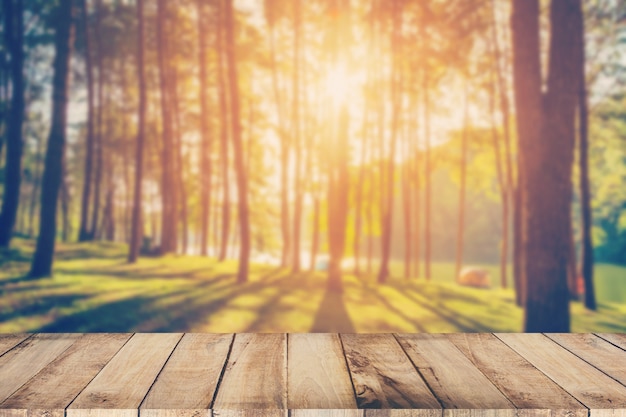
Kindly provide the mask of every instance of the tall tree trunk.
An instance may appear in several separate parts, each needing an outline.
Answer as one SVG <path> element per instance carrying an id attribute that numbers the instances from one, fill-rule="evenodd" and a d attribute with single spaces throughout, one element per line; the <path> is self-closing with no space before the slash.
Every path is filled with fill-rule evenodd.
<path id="1" fill-rule="evenodd" d="M 358 176 L 356 185 L 355 200 L 354 236 L 354 242 L 353 247 L 355 268 L 354 272 L 358 277 L 361 273 L 360 263 L 362 242 L 363 213 L 364 188 L 366 169 L 367 153 L 368 145 L 365 139 L 361 145 L 361 153 L 359 161 Z M 369 116 L 367 107 L 368 105 L 366 102 L 365 107 L 365 112 L 363 122 L 363 138 L 367 138 L 368 120 Z"/>
<path id="2" fill-rule="evenodd" d="M 40 194 L 40 186 L 42 179 L 43 153 L 44 139 L 37 134 L 37 142 L 35 158 L 35 165 L 33 177 L 33 187 L 29 210 L 28 235 L 30 237 L 34 236 L 35 211 Z"/>
<path id="3" fill-rule="evenodd" d="M 535 144 L 539 141 L 541 125 L 542 98 L 541 89 L 542 84 L 540 58 L 539 19 L 539 0 L 514 0 L 512 18 L 513 62 L 515 101 L 517 119 L 518 153 L 518 167 L 519 173 L 517 189 L 519 226 L 520 231 L 519 236 L 521 244 L 517 249 L 521 287 L 521 301 L 525 306 L 528 290 L 528 266 L 530 259 L 527 250 L 529 207 L 529 186 L 528 180 L 533 159 L 536 155 Z"/>
<path id="4" fill-rule="evenodd" d="M 88 227 L 91 195 L 94 148 L 94 83 L 92 59 L 92 43 L 88 20 L 88 0 L 81 0 L 81 13 L 83 24 L 83 33 L 85 45 L 86 80 L 87 86 L 87 121 L 86 146 L 84 172 L 84 180 L 81 199 L 81 205 L 79 234 L 78 241 L 85 241 L 90 239 L 89 226 Z"/>
<path id="5" fill-rule="evenodd" d="M 411 157 L 414 158 L 414 168 L 412 171 L 412 175 L 414 186 L 414 194 L 415 198 L 413 203 L 414 211 L 413 213 L 415 226 L 413 235 L 414 237 L 414 273 L 416 278 L 420 278 L 420 263 L 422 246 L 420 237 L 421 227 L 421 200 L 420 196 L 421 192 L 421 177 L 420 175 L 421 163 L 419 143 L 419 132 L 418 128 L 420 111 L 419 106 L 420 101 L 418 96 L 412 99 L 412 105 L 415 113 L 411 120 L 411 131 L 415 133 L 416 137 L 413 141 L 414 144 Z"/>
<path id="6" fill-rule="evenodd" d="M 585 65 L 586 61 L 585 28 L 581 1 L 577 1 L 574 12 L 576 44 L 578 48 L 577 59 L 578 57 L 579 81 L 578 116 L 579 164 L 579 179 L 581 210 L 581 240 L 582 244 L 581 261 L 581 271 L 584 283 L 584 304 L 587 309 L 596 311 L 597 307 L 594 285 L 593 274 L 594 257 L 592 235 L 592 229 L 593 223 L 592 219 L 591 196 L 589 173 L 589 145 L 588 122 L 588 101 Z"/>
<path id="7" fill-rule="evenodd" d="M 501 264 L 500 271 L 502 288 L 506 288 L 508 284 L 508 262 L 511 218 L 510 213 L 510 208 L 513 201 L 514 184 L 513 175 L 513 168 L 511 152 L 511 134 L 508 88 L 502 67 L 502 52 L 500 47 L 497 23 L 496 8 L 496 1 L 492 0 L 492 21 L 491 30 L 493 54 L 496 62 L 496 69 L 495 73 L 499 95 L 499 101 L 503 127 L 504 143 L 504 150 L 502 174 L 503 178 L 501 185 L 502 215 L 502 226 L 501 257 L 500 255 Z"/>
<path id="8" fill-rule="evenodd" d="M 131 227 L 131 237 L 129 247 L 128 262 L 135 263 L 138 257 L 143 235 L 142 218 L 142 193 L 143 171 L 144 148 L 146 125 L 146 79 L 144 57 L 144 0 L 137 0 L 136 10 L 137 14 L 138 29 L 137 46 L 137 72 L 139 88 L 138 119 L 138 127 L 136 144 L 134 190 Z"/>
<path id="9" fill-rule="evenodd" d="M 424 163 L 425 177 L 424 203 L 425 207 L 424 214 L 424 269 L 426 280 L 431 280 L 431 249 L 432 245 L 431 224 L 431 193 L 432 183 L 431 160 L 430 104 L 429 83 L 426 69 L 423 76 L 423 108 L 424 114 L 423 118 L 425 134 L 425 159 Z"/>
<path id="10" fill-rule="evenodd" d="M 382 211 L 382 221 L 381 262 L 377 280 L 380 283 L 385 283 L 389 275 L 389 265 L 391 253 L 393 222 L 395 174 L 395 160 L 398 131 L 401 95 L 399 89 L 400 66 L 398 65 L 399 55 L 398 45 L 400 41 L 400 33 L 399 33 L 401 22 L 398 0 L 392 0 L 392 30 L 390 42 L 392 56 L 390 94 L 392 105 L 389 152 L 387 158 L 386 173 L 382 173 L 383 177 L 386 182 L 385 186 L 380 190 L 384 193 Z"/>
<path id="11" fill-rule="evenodd" d="M 501 220 L 502 232 L 500 246 L 500 270 L 501 288 L 507 288 L 507 275 L 508 231 L 509 204 L 506 179 L 503 167 L 503 159 L 501 149 L 501 140 L 497 129 L 496 112 L 496 80 L 492 71 L 492 78 L 489 89 L 489 103 L 491 118 L 492 141 L 494 152 L 494 156 L 496 168 L 498 185 L 500 193 L 501 207 L 502 213 Z M 491 46 L 493 49 L 493 41 Z"/>
<path id="12" fill-rule="evenodd" d="M 234 29 L 235 24 L 233 6 L 233 0 L 225 0 L 226 55 L 228 66 L 228 76 L 230 96 L 231 129 L 234 150 L 238 197 L 238 212 L 240 232 L 240 244 L 237 282 L 242 283 L 248 281 L 248 275 L 250 251 L 250 231 L 248 197 L 248 182 L 246 170 L 244 164 L 241 131 L 241 120 L 239 104 L 239 92 Z"/>
<path id="13" fill-rule="evenodd" d="M 412 251 L 412 196 L 410 182 L 411 178 L 410 177 L 412 166 L 410 157 L 402 163 L 402 187 L 404 231 L 404 273 L 405 279 L 410 279 L 412 271 L 411 265 Z M 408 132 L 405 132 L 404 142 L 405 148 L 404 155 L 410 155 L 410 144 Z"/>
<path id="14" fill-rule="evenodd" d="M 456 267 L 455 268 L 455 280 L 459 279 L 463 263 L 464 245 L 466 198 L 467 169 L 469 142 L 469 103 L 468 81 L 466 79 L 465 84 L 464 123 L 461 141 L 461 155 L 459 201 L 459 205 L 457 229 Z"/>
<path id="15" fill-rule="evenodd" d="M 7 121 L 8 125 L 7 130 L 6 162 L 4 176 L 4 188 L 0 218 L 0 248 L 9 246 L 15 224 L 20 198 L 21 171 L 23 147 L 22 129 L 25 103 L 24 96 L 24 84 L 23 67 L 24 61 L 23 38 L 24 34 L 23 15 L 23 0 L 6 0 L 4 4 L 4 31 L 5 41 L 11 56 L 10 64 L 12 93 L 10 111 Z"/>
<path id="16" fill-rule="evenodd" d="M 124 150 L 122 154 L 122 160 L 124 175 L 124 187 L 123 224 L 123 236 L 124 242 L 130 244 L 130 236 L 132 212 L 132 202 L 131 191 L 132 187 L 131 172 L 131 157 L 128 150 Z M 124 102 L 128 104 L 128 88 L 126 66 L 126 62 L 124 59 L 120 64 L 121 90 L 124 98 Z M 128 110 L 126 106 L 123 107 L 122 122 L 122 136 L 125 141 L 130 141 L 128 117 L 127 116 Z"/>
<path id="17" fill-rule="evenodd" d="M 97 111 L 95 115 L 96 130 L 94 145 L 95 160 L 94 191 L 94 202 L 90 235 L 90 239 L 98 238 L 99 232 L 98 227 L 100 223 L 99 217 L 100 213 L 101 199 L 102 173 L 104 162 L 104 128 L 103 119 L 105 108 L 104 102 L 105 96 L 108 97 L 104 90 L 106 81 L 105 78 L 105 67 L 102 37 L 103 37 L 102 20 L 104 9 L 102 0 L 96 0 L 96 30 L 97 36 L 96 45 L 96 64 L 98 68 L 98 73 L 97 100 L 98 104 Z"/>
<path id="18" fill-rule="evenodd" d="M 9 105 L 8 89 L 9 79 L 9 74 L 7 52 L 3 50 L 0 54 L 0 164 L 2 164 L 3 158 L 4 144 L 6 139 L 7 119 L 7 112 Z"/>
<path id="19" fill-rule="evenodd" d="M 71 197 L 70 192 L 67 175 L 67 168 L 66 157 L 64 153 L 62 164 L 62 176 L 60 190 L 60 197 L 59 202 L 61 206 L 61 240 L 64 242 L 68 242 L 69 240 L 71 224 L 70 223 L 70 201 Z"/>
<path id="20" fill-rule="evenodd" d="M 268 16 L 270 51 L 270 61 L 272 77 L 272 85 L 278 120 L 280 147 L 281 169 L 280 179 L 281 189 L 280 197 L 281 235 L 283 242 L 281 256 L 281 266 L 284 267 L 289 263 L 289 254 L 291 250 L 290 228 L 289 223 L 290 221 L 288 199 L 288 178 L 289 156 L 290 149 L 283 106 L 283 100 L 279 84 L 276 54 L 275 35 L 275 22 L 273 17 Z M 271 11 L 272 5 L 266 3 L 265 7 Z"/>
<path id="21" fill-rule="evenodd" d="M 541 130 L 535 141 L 527 144 L 533 152 L 531 158 L 524 158 L 528 164 L 526 173 L 528 181 L 527 207 L 528 213 L 526 254 L 529 261 L 526 266 L 527 280 L 527 293 L 525 309 L 525 332 L 568 332 L 570 328 L 569 299 L 567 284 L 567 263 L 569 256 L 569 232 L 571 225 L 572 171 L 575 131 L 574 127 L 575 109 L 578 97 L 578 75 L 576 69 L 576 45 L 571 42 L 571 35 L 575 29 L 576 23 L 573 5 L 579 5 L 579 0 L 558 0 L 551 3 L 551 26 L 549 68 L 546 94 L 543 100 L 543 112 L 544 122 L 540 124 Z"/>
<path id="22" fill-rule="evenodd" d="M 212 204 L 211 194 L 212 174 L 212 139 L 210 130 L 209 117 L 208 78 L 207 65 L 207 30 L 205 26 L 205 22 L 206 16 L 203 10 L 204 0 L 196 0 L 197 11 L 198 37 L 199 41 L 198 50 L 200 89 L 199 94 L 201 115 L 200 116 L 201 143 L 200 168 L 200 231 L 200 254 L 205 257 L 208 253 L 209 229 L 209 215 Z"/>
<path id="23" fill-rule="evenodd" d="M 313 210 L 312 233 L 311 258 L 310 270 L 314 272 L 316 265 L 316 260 L 319 248 L 320 236 L 320 200 L 317 196 L 313 196 Z"/>
<path id="24" fill-rule="evenodd" d="M 517 166 L 518 164 L 518 174 L 517 181 L 513 194 L 514 199 L 513 222 L 513 233 L 514 237 L 513 244 L 513 262 L 516 306 L 522 307 L 525 302 L 525 285 L 524 280 L 525 275 L 523 271 L 523 255 L 524 247 L 523 234 L 524 234 L 522 217 L 523 211 L 522 192 L 523 188 L 522 181 L 523 177 L 522 168 L 522 162 L 518 150 Z"/>
<path id="25" fill-rule="evenodd" d="M 53 74 L 52 110 L 51 125 L 46 154 L 42 186 L 39 233 L 29 275 L 32 279 L 51 275 L 54 253 L 56 230 L 57 198 L 62 178 L 64 153 L 65 147 L 70 68 L 71 49 L 73 44 L 73 1 L 64 1 L 59 4 L 55 41 L 56 54 L 53 62 L 54 76 Z"/>
<path id="26" fill-rule="evenodd" d="M 158 45 L 157 49 L 160 85 L 162 133 L 163 142 L 162 159 L 161 199 L 162 203 L 161 224 L 162 233 L 161 240 L 161 253 L 163 254 L 176 251 L 177 247 L 176 243 L 177 239 L 176 227 L 177 213 L 177 193 L 174 186 L 174 148 L 172 126 L 172 106 L 173 101 L 171 96 L 170 79 L 169 48 L 165 31 L 167 26 L 166 17 L 167 13 L 165 0 L 157 0 L 157 35 Z"/>
<path id="27" fill-rule="evenodd" d="M 227 95 L 225 60 L 224 56 L 226 47 L 224 37 L 224 29 L 223 24 L 218 24 L 217 30 L 216 54 L 217 52 L 217 70 L 220 113 L 220 151 L 221 167 L 222 201 L 221 238 L 218 258 L 220 262 L 226 259 L 228 246 L 228 240 L 230 233 L 230 204 L 229 157 L 229 119 L 228 108 Z M 225 18 L 225 14 L 223 0 L 219 0 L 219 15 L 218 22 L 223 22 Z"/>
<path id="28" fill-rule="evenodd" d="M 301 0 L 293 0 L 293 14 L 294 52 L 293 61 L 294 66 L 293 79 L 293 104 L 292 109 L 293 137 L 295 152 L 295 163 L 294 196 L 295 200 L 293 222 L 293 248 L 292 271 L 297 274 L 301 269 L 301 254 L 300 254 L 303 195 L 302 184 L 302 150 L 300 110 L 300 89 L 301 33 L 301 22 L 302 16 L 301 7 Z"/>

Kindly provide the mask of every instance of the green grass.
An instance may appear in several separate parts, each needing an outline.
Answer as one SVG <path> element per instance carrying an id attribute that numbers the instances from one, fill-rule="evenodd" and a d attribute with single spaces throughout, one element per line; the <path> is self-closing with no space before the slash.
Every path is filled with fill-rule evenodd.
<path id="1" fill-rule="evenodd" d="M 392 278 L 387 285 L 377 285 L 372 278 L 359 278 L 349 274 L 344 275 L 344 293 L 340 295 L 325 292 L 325 275 L 319 272 L 294 275 L 274 267 L 253 264 L 249 283 L 239 285 L 235 283 L 236 262 L 219 263 L 211 259 L 189 256 L 169 256 L 161 258 L 143 258 L 135 265 L 126 264 L 124 245 L 101 243 L 59 245 L 54 277 L 40 280 L 25 280 L 33 242 L 17 239 L 13 250 L 0 255 L 0 332 L 43 331 L 111 332 L 143 331 L 242 332 L 424 332 L 521 331 L 523 311 L 514 305 L 513 291 L 498 289 L 485 290 L 461 287 L 453 283 L 453 264 L 437 263 L 433 265 L 433 280 Z M 573 332 L 626 332 L 626 268 L 600 264 L 596 270 L 600 309 L 596 312 L 588 312 L 578 303 L 572 303 Z M 392 271 L 400 275 L 402 266 L 394 264 Z"/>

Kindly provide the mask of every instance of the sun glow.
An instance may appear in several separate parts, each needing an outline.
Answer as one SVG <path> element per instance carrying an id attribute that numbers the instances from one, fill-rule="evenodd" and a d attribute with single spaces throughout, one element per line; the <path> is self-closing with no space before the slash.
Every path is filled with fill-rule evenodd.
<path id="1" fill-rule="evenodd" d="M 354 87 L 354 79 L 353 74 L 346 70 L 345 65 L 337 65 L 330 67 L 324 79 L 323 85 L 326 94 L 333 104 L 337 105 L 341 105 L 346 103 Z"/>

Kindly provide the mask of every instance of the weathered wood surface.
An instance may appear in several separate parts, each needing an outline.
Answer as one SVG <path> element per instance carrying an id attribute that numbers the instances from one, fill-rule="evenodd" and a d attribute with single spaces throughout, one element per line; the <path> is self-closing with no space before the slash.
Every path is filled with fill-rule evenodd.
<path id="1" fill-rule="evenodd" d="M 617 334 L 371 334 L 22 334 L 0 336 L 0 417 L 489 417 L 626 417 L 626 336 Z"/>

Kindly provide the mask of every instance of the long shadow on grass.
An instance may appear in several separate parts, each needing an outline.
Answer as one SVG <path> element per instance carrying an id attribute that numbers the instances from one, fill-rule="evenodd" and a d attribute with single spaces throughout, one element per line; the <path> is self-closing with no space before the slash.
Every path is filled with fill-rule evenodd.
<path id="1" fill-rule="evenodd" d="M 418 293 L 417 288 L 410 288 L 405 285 L 388 284 L 398 292 L 423 308 L 441 317 L 445 321 L 452 324 L 461 332 L 489 332 L 493 330 L 479 322 L 466 316 L 460 315 L 460 313 L 443 306 L 441 302 L 435 307 L 428 303 L 425 299 L 421 299 L 422 295 Z M 461 323 L 461 321 L 457 318 L 461 318 L 470 324 L 470 326 Z M 417 293 L 415 295 L 411 293 Z"/>
<path id="2" fill-rule="evenodd" d="M 0 323 L 12 320 L 12 319 L 20 317 L 28 317 L 47 314 L 53 309 L 58 308 L 68 307 L 74 304 L 76 302 L 88 298 L 88 295 L 76 294 L 66 294 L 62 295 L 52 295 L 39 297 L 26 304 L 21 305 L 17 308 L 9 311 L 0 312 Z"/>
<path id="3" fill-rule="evenodd" d="M 206 280 L 198 281 L 197 285 L 186 286 L 182 289 L 164 294 L 134 296 L 110 302 L 60 318 L 36 330 L 42 332 L 130 332 L 139 331 L 162 332 L 178 332 L 189 331 L 200 325 L 208 323 L 211 317 L 227 307 L 233 310 L 253 311 L 259 314 L 267 314 L 277 307 L 277 301 L 288 292 L 284 288 L 283 281 L 291 277 L 275 277 L 266 280 L 250 282 L 242 285 L 235 284 L 235 274 L 226 274 Z M 267 289 L 269 285 L 279 289 L 278 293 L 262 302 L 261 306 L 246 307 L 228 306 L 238 297 L 253 294 L 259 294 L 262 290 Z"/>
<path id="4" fill-rule="evenodd" d="M 310 332 L 315 333 L 355 333 L 355 329 L 348 314 L 341 294 L 327 289 L 324 297 L 321 302 Z"/>
<path id="5" fill-rule="evenodd" d="M 405 321 L 412 324 L 417 332 L 424 332 L 426 331 L 421 322 L 411 317 L 407 314 L 395 306 L 390 302 L 379 292 L 378 285 L 374 286 L 370 285 L 367 281 L 363 280 L 359 281 L 366 295 L 372 296 L 376 298 L 379 302 L 383 304 L 386 310 L 396 315 Z"/>

